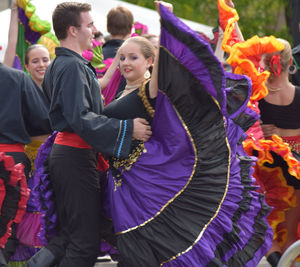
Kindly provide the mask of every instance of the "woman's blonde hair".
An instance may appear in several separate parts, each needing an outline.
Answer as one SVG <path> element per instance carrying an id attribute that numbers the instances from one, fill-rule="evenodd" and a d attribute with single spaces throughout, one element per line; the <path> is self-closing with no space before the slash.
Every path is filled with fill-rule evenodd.
<path id="1" fill-rule="evenodd" d="M 292 56 L 292 51 L 289 42 L 283 39 L 277 38 L 278 41 L 284 44 L 284 49 L 278 52 L 267 54 L 264 57 L 264 61 L 263 59 L 265 70 L 267 70 L 270 72 L 269 81 L 270 81 L 274 80 L 276 76 L 278 76 L 283 72 L 288 71 L 288 70 Z M 276 65 L 276 58 L 278 58 L 278 62 Z M 279 65 L 279 58 L 280 60 L 280 68 Z"/>
<path id="2" fill-rule="evenodd" d="M 128 38 L 128 39 L 124 41 L 124 42 L 119 49 L 121 48 L 128 43 L 132 42 L 136 44 L 140 47 L 142 53 L 146 59 L 151 58 L 153 58 L 152 59 L 154 63 L 155 53 L 155 49 L 153 45 L 149 40 L 144 37 L 139 36 L 135 36 L 135 37 Z"/>

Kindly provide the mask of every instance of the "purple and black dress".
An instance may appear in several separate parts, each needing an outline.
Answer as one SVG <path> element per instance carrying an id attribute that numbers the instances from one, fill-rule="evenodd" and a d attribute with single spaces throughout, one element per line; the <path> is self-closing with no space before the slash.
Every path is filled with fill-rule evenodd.
<path id="1" fill-rule="evenodd" d="M 112 219 L 117 237 L 117 246 L 120 253 L 120 266 L 133 267 L 178 266 L 256 266 L 272 245 L 272 230 L 265 220 L 270 210 L 266 204 L 263 195 L 255 191 L 253 172 L 254 157 L 250 157 L 243 151 L 242 142 L 246 137 L 245 132 L 258 118 L 256 113 L 247 107 L 251 89 L 251 83 L 247 77 L 224 72 L 221 64 L 213 54 L 209 44 L 163 7 L 161 7 L 161 38 L 159 60 L 159 90 L 156 100 L 150 99 L 146 84 L 134 92 L 114 101 L 105 108 L 105 115 L 119 118 L 150 117 L 153 135 L 147 143 L 133 142 L 132 151 L 129 157 L 122 160 L 110 159 L 104 205 Z"/>

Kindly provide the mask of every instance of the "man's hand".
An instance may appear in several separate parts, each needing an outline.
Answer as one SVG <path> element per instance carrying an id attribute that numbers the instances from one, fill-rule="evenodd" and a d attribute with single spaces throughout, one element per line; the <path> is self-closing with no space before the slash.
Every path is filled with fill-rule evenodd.
<path id="1" fill-rule="evenodd" d="M 152 134 L 151 127 L 148 122 L 147 120 L 141 118 L 137 118 L 135 119 L 134 120 L 133 137 L 133 138 L 144 142 L 148 141 Z"/>

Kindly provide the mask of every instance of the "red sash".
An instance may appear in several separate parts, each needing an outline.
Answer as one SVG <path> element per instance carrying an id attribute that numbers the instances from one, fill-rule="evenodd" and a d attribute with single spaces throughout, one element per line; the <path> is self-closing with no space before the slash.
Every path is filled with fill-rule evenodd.
<path id="1" fill-rule="evenodd" d="M 86 141 L 85 141 L 75 133 L 65 132 L 67 131 L 63 132 L 59 132 L 56 137 L 54 143 L 56 144 L 74 147 L 84 149 L 92 149 L 92 147 L 87 144 Z M 98 170 L 103 171 L 103 172 L 108 168 L 108 164 L 106 160 L 101 156 L 101 153 L 98 153 L 98 162 L 97 166 Z"/>
<path id="2" fill-rule="evenodd" d="M 24 152 L 24 145 L 20 143 L 12 144 L 2 144 L 4 143 L 0 144 L 0 152 Z"/>
<path id="3" fill-rule="evenodd" d="M 68 146 L 78 148 L 82 148 L 82 149 L 86 148 L 88 149 L 92 149 L 92 147 L 87 144 L 80 136 L 75 133 L 72 133 L 64 131 L 65 132 L 59 132 L 56 137 L 54 143 L 56 144 Z"/>

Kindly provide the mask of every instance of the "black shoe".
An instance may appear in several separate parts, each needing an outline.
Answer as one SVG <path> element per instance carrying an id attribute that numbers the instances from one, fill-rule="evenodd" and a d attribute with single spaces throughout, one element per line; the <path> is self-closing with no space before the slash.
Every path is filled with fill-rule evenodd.
<path id="1" fill-rule="evenodd" d="M 272 252 L 267 258 L 268 263 L 269 262 L 272 267 L 276 267 L 277 266 L 279 262 L 281 257 L 281 253 L 277 251 L 274 252 Z"/>
<path id="2" fill-rule="evenodd" d="M 8 267 L 7 262 L 3 254 L 3 250 L 1 248 L 0 251 L 0 267 L 7 267 L 7 265 Z"/>
<path id="3" fill-rule="evenodd" d="M 25 267 L 54 267 L 56 264 L 56 259 L 54 255 L 53 255 L 51 251 L 44 247 L 40 250 L 32 257 L 30 259 L 24 266 Z"/>

